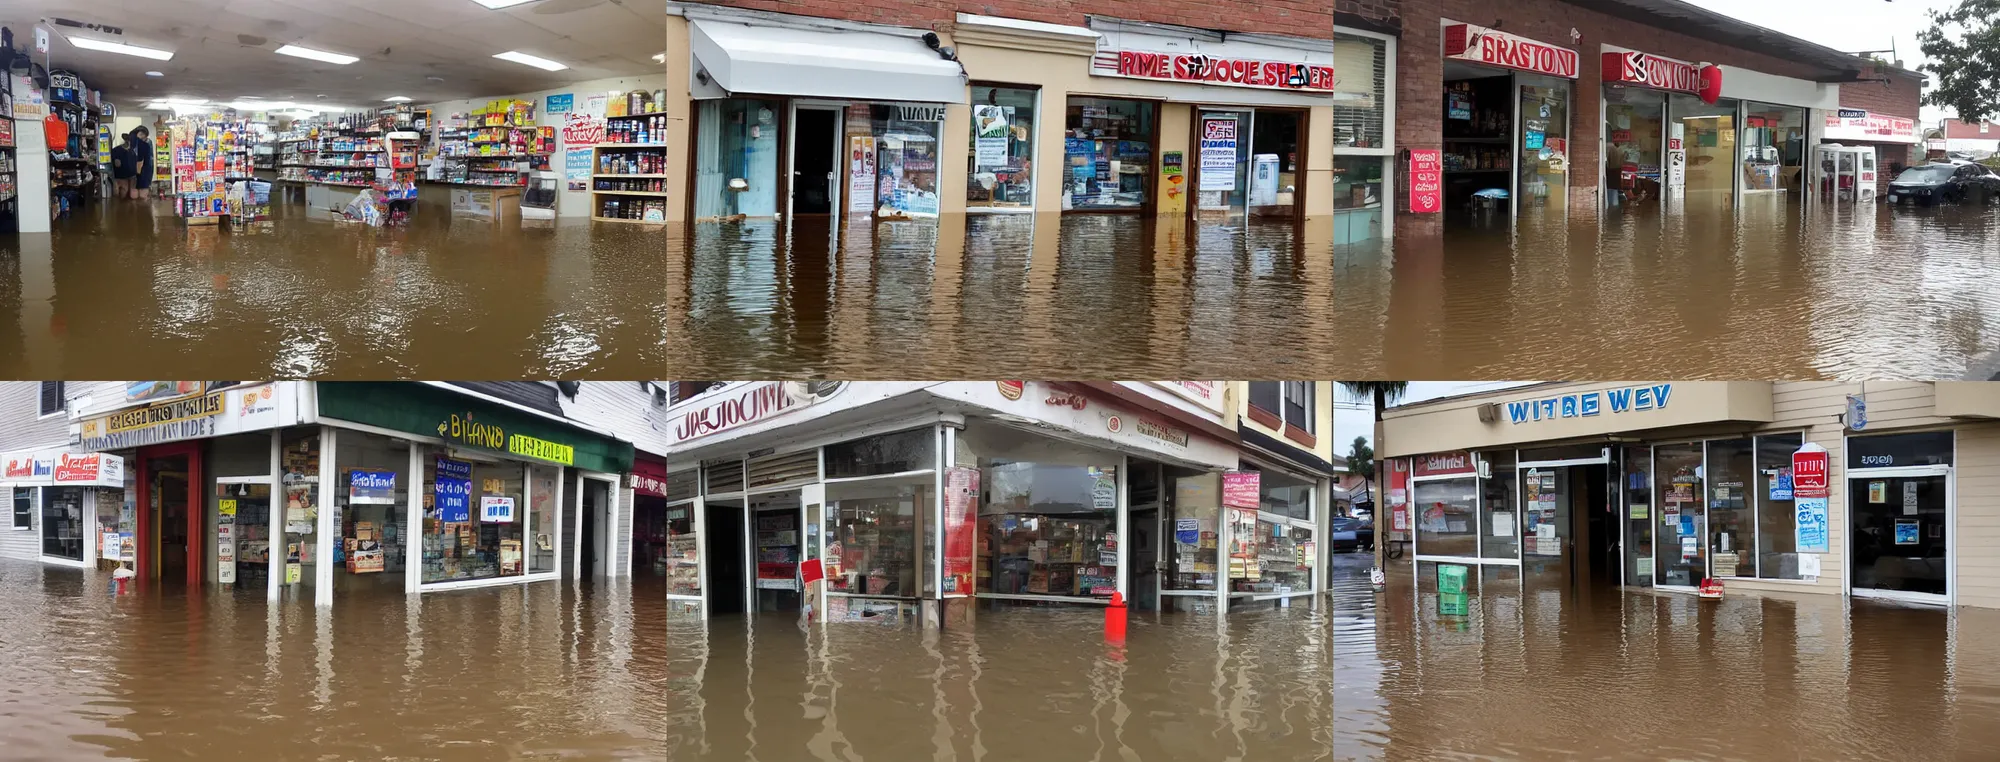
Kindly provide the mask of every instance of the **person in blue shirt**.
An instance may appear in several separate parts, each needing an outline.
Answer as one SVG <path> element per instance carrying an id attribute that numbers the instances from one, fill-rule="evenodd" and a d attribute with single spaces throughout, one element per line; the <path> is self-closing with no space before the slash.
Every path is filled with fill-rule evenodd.
<path id="1" fill-rule="evenodd" d="M 127 135 L 127 148 L 134 173 L 130 198 L 142 199 L 148 196 L 155 171 L 153 147 L 149 140 L 150 132 L 146 126 L 139 126 Z"/>

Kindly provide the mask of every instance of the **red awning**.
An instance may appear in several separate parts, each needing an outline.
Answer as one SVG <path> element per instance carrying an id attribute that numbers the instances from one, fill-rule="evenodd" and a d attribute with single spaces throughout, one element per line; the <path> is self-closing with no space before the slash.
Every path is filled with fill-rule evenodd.
<path id="1" fill-rule="evenodd" d="M 642 452 L 636 454 L 628 481 L 636 494 L 666 497 L 667 465 L 663 459 Z"/>

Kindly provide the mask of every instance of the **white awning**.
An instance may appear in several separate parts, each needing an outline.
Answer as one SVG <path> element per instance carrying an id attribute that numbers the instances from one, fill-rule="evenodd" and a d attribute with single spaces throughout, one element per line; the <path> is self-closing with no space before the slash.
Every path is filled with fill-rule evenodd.
<path id="1" fill-rule="evenodd" d="M 917 38 L 858 31 L 833 32 L 748 24 L 706 19 L 690 19 L 693 57 L 717 85 L 731 93 L 783 95 L 845 99 L 947 103 L 967 103 L 968 96 L 961 64 L 943 59 Z"/>

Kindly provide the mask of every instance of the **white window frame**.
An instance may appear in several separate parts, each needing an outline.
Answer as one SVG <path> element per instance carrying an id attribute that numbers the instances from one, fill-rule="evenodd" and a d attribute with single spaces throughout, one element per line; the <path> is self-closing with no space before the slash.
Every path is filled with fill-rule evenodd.
<path id="1" fill-rule="evenodd" d="M 1957 606 L 1959 552 L 1958 535 L 1960 530 L 1956 483 L 1957 467 L 1960 461 L 1958 429 L 1899 430 L 1882 432 L 1843 432 L 1841 454 L 1843 494 L 1846 502 L 1841 506 L 1843 546 L 1840 550 L 1842 560 L 1841 581 L 1843 592 L 1850 598 L 1884 599 L 1952 607 Z M 1854 537 L 1851 529 L 1853 520 L 1851 508 L 1855 496 L 1845 486 L 1854 480 L 1875 477 L 1918 477 L 1944 475 L 1946 487 L 1946 594 L 1938 595 L 1857 588 L 1853 586 Z M 1952 463 L 1948 465 L 1917 465 L 1850 469 L 1845 466 L 1850 439 L 1892 434 L 1937 432 L 1943 430 L 1952 432 Z"/>
<path id="2" fill-rule="evenodd" d="M 1042 142 L 1035 132 L 1044 116 L 1044 87 L 1039 85 L 1001 84 L 985 81 L 969 81 L 967 88 L 984 87 L 1019 90 L 1032 88 L 1034 92 L 1034 106 L 1037 125 L 1030 132 L 1032 139 L 1030 158 L 1030 167 L 1039 167 L 1040 155 L 1043 149 Z M 1030 197 L 1027 207 L 974 206 L 966 204 L 967 214 L 1032 214 L 1036 212 L 1041 190 L 1038 184 L 1031 181 Z M 968 159 L 968 184 L 972 174 L 976 174 L 976 155 Z M 977 124 L 970 119 L 971 104 L 968 107 L 969 130 L 977 131 Z"/>
<path id="3" fill-rule="evenodd" d="M 33 531 L 39 522 L 39 502 L 37 498 L 36 487 L 26 486 L 11 486 L 7 495 L 10 520 L 17 520 L 19 515 L 14 513 L 14 507 L 19 491 L 25 490 L 29 492 L 29 503 L 28 522 L 24 525 L 17 522 L 10 528 L 14 531 Z"/>
<path id="4" fill-rule="evenodd" d="M 1379 40 L 1384 43 L 1384 125 L 1382 146 L 1367 148 L 1334 146 L 1331 155 L 1335 160 L 1343 156 L 1377 157 L 1383 162 L 1382 205 L 1382 241 L 1393 241 L 1394 221 L 1396 213 L 1396 183 L 1394 158 L 1397 154 L 1395 130 L 1396 125 L 1397 91 L 1398 75 L 1397 71 L 1398 39 L 1391 35 L 1336 25 L 1334 31 L 1336 36 L 1345 35 Z M 1335 215 L 1343 213 L 1336 209 Z"/>

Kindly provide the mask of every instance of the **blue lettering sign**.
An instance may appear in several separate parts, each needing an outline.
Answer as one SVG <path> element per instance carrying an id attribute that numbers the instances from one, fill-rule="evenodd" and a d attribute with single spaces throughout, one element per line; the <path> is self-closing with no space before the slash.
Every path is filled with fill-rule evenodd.
<path id="1" fill-rule="evenodd" d="M 1811 553 L 1830 553 L 1828 525 L 1828 500 L 1824 498 L 1800 498 L 1795 501 L 1795 541 L 1798 552 Z"/>
<path id="2" fill-rule="evenodd" d="M 1636 411 L 1658 410 L 1666 407 L 1671 395 L 1672 384 L 1651 385 L 1585 392 L 1538 399 L 1505 402 L 1509 422 L 1514 424 L 1563 418 L 1594 417 L 1603 413 L 1607 407 L 1612 414 Z"/>
<path id="3" fill-rule="evenodd" d="M 396 473 L 389 471 L 356 470 L 349 473 L 349 502 L 357 504 L 395 504 Z"/>
<path id="4" fill-rule="evenodd" d="M 441 521 L 462 523 L 470 521 L 471 463 L 440 458 L 437 462 L 435 484 L 435 505 Z"/>
<path id="5" fill-rule="evenodd" d="M 569 112 L 573 110 L 574 100 L 574 94 L 553 94 L 546 97 L 545 113 L 552 114 Z"/>

